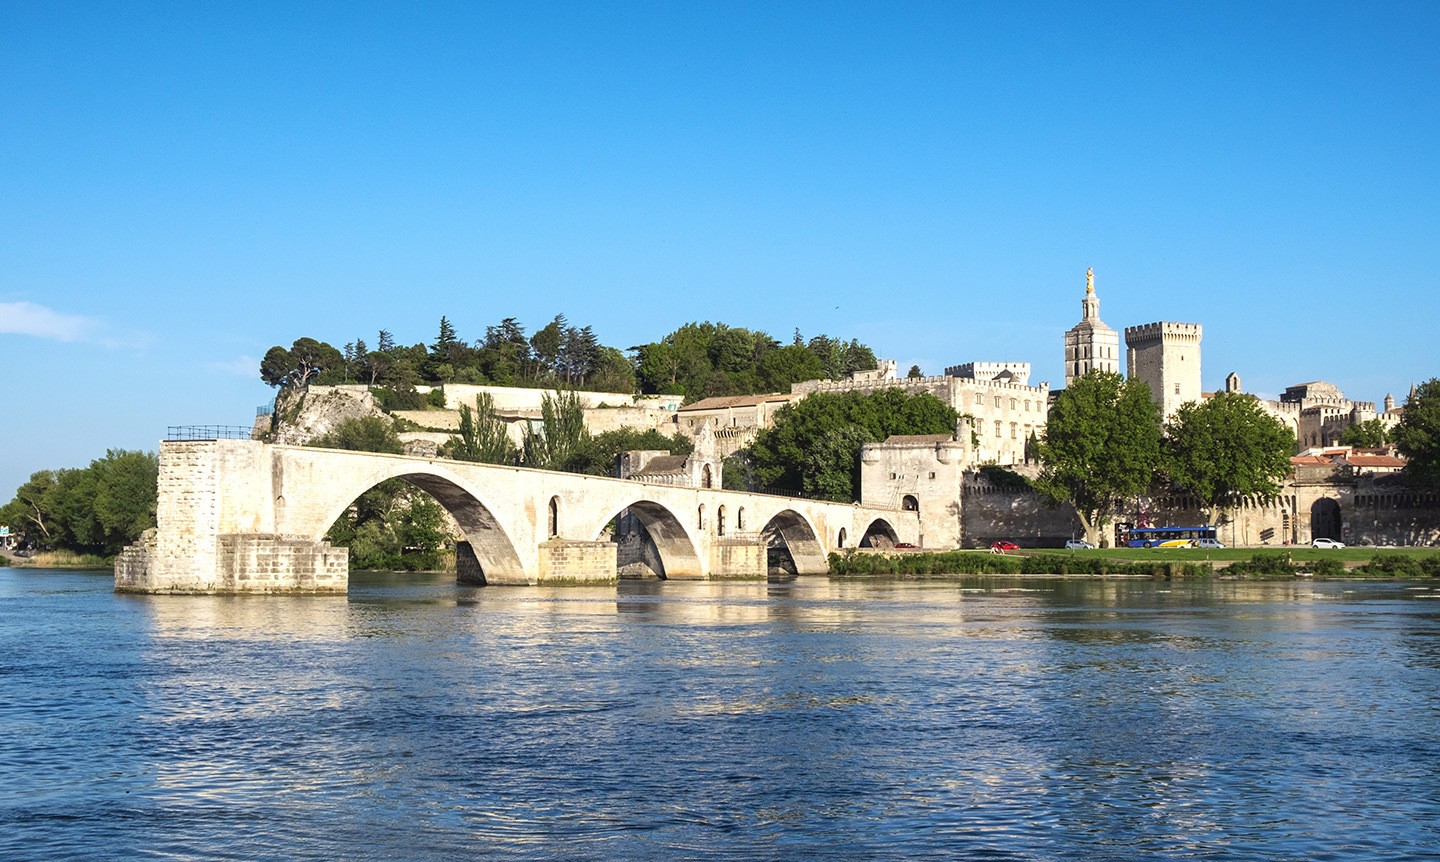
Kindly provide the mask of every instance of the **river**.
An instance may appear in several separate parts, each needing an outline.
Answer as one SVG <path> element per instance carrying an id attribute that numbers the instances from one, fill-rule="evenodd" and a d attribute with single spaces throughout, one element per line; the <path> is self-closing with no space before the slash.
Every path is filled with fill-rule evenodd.
<path id="1" fill-rule="evenodd" d="M 1440 586 L 1417 584 L 1001 580 L 862 582 L 809 578 L 767 583 L 627 582 L 608 588 L 463 587 L 438 576 L 354 575 L 348 597 L 150 597 L 113 595 L 108 573 L 0 571 L 0 859 L 370 860 L 391 859 L 1174 859 L 1440 859 Z"/>

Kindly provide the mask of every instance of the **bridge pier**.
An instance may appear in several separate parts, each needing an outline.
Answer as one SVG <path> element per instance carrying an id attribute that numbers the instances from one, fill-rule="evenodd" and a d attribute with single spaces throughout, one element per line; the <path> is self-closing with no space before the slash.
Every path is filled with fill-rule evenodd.
<path id="1" fill-rule="evenodd" d="M 709 579 L 764 579 L 768 576 L 766 543 L 756 534 L 719 537 L 711 542 Z"/>
<path id="2" fill-rule="evenodd" d="M 617 544 L 609 541 L 583 541 L 559 538 L 552 538 L 538 545 L 538 583 L 613 583 L 617 581 Z"/>

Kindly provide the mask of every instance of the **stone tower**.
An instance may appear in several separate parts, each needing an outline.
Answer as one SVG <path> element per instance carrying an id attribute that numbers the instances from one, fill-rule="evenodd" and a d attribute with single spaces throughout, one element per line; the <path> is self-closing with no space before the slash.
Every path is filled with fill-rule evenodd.
<path id="1" fill-rule="evenodd" d="M 1082 302 L 1082 320 L 1065 333 L 1065 378 L 1067 387 L 1076 379 L 1095 369 L 1119 373 L 1119 334 L 1101 321 L 1099 314 L 1099 301 L 1094 289 L 1094 275 L 1093 268 L 1086 270 L 1086 292 Z"/>
<path id="2" fill-rule="evenodd" d="M 1235 372 L 1231 372 L 1225 379 L 1225 393 L 1239 393 L 1243 392 L 1239 375 Z"/>
<path id="3" fill-rule="evenodd" d="M 1202 328 L 1198 323 L 1157 322 L 1125 328 L 1128 374 L 1129 378 L 1143 380 L 1149 387 L 1153 398 L 1162 411 L 1164 418 L 1169 419 L 1181 405 L 1201 399 L 1201 350 Z"/>

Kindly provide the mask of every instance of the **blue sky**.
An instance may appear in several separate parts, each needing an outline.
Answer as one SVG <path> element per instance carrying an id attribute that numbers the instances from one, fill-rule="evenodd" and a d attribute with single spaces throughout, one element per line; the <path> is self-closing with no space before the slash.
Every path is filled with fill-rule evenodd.
<path id="1" fill-rule="evenodd" d="M 432 340 L 442 313 L 470 340 L 507 315 L 536 328 L 560 311 L 620 348 L 654 339 L 691 319 L 860 339 L 881 355 L 934 372 L 966 360 L 1030 360 L 1037 378 L 1063 384 L 1061 336 L 1079 318 L 1086 266 L 1095 267 L 1103 318 L 1115 328 L 1163 319 L 1203 323 L 1205 388 L 1238 370 L 1247 390 L 1273 394 L 1292 383 L 1323 378 L 1372 401 L 1440 373 L 1435 325 L 1440 302 L 1440 3 L 528 4 L 0 3 L 0 382 L 7 397 L 0 426 L 0 496 L 43 467 L 82 466 L 109 447 L 153 449 L 169 424 L 246 424 L 271 394 L 255 370 L 266 348 L 306 334 L 338 345 L 386 327 L 404 344 Z"/>

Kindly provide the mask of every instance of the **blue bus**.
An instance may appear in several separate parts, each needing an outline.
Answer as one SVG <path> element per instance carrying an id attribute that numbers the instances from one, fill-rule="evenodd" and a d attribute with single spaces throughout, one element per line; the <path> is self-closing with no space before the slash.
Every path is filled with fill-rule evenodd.
<path id="1" fill-rule="evenodd" d="M 1117 531 L 1117 545 L 1140 548 L 1165 547 L 1194 547 L 1202 540 L 1213 542 L 1217 539 L 1216 529 L 1211 526 L 1130 527 L 1122 524 Z"/>

